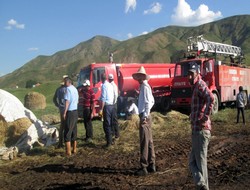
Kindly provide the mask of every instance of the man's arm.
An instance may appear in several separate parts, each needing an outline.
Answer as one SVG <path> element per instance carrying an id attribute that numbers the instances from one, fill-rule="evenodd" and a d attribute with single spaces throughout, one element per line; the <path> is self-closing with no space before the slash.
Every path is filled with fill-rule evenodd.
<path id="1" fill-rule="evenodd" d="M 95 95 L 93 91 L 91 89 L 91 102 L 90 100 L 91 106 L 91 118 L 93 118 L 94 108 L 95 110 Z"/>
<path id="2" fill-rule="evenodd" d="M 102 88 L 100 102 L 101 100 L 100 110 L 99 114 L 102 115 L 102 112 L 104 107 L 107 94 L 107 89 L 105 85 L 102 85 Z"/>
<path id="3" fill-rule="evenodd" d="M 53 102 L 56 107 L 59 107 L 58 98 L 57 97 L 58 89 L 56 89 L 56 90 L 53 97 Z"/>
<path id="4" fill-rule="evenodd" d="M 66 115 L 69 107 L 69 100 L 66 100 L 65 103 L 64 117 L 64 119 L 66 119 Z"/>
<path id="5" fill-rule="evenodd" d="M 205 107 L 203 118 L 200 119 L 204 122 L 207 121 L 211 113 L 212 108 L 214 103 L 214 97 L 212 93 L 208 88 L 207 86 L 204 87 L 198 89 L 202 91 L 200 91 L 203 99 L 205 100 L 206 108 Z"/>

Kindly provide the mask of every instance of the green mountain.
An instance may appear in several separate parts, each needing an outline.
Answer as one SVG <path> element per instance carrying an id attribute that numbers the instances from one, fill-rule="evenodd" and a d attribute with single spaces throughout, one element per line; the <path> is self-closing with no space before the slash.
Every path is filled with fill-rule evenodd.
<path id="1" fill-rule="evenodd" d="M 11 73 L 0 78 L 0 88 L 17 86 L 24 87 L 27 80 L 35 80 L 41 83 L 60 79 L 62 75 L 66 74 L 73 75 L 77 74 L 81 68 L 93 62 L 108 62 L 108 56 L 109 52 L 113 52 L 114 56 L 114 62 L 120 63 L 139 62 L 143 63 L 150 62 L 175 62 L 182 58 L 183 54 L 186 50 L 186 41 L 188 37 L 195 36 L 203 34 L 206 39 L 212 41 L 230 44 L 240 46 L 243 50 L 246 60 L 246 64 L 250 65 L 250 15 L 241 15 L 227 18 L 217 21 L 195 27 L 191 27 L 169 26 L 158 29 L 146 35 L 142 35 L 125 41 L 117 41 L 117 40 L 102 36 L 96 36 L 89 40 L 81 43 L 70 49 L 61 51 L 49 56 L 40 56 L 30 61 L 20 68 Z"/>

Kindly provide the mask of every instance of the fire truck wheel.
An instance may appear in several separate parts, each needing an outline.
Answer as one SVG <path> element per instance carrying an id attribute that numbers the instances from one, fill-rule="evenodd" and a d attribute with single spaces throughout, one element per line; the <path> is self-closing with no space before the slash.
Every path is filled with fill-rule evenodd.
<path id="1" fill-rule="evenodd" d="M 170 100 L 172 100 L 168 97 L 162 97 L 161 100 L 161 106 L 160 104 L 162 111 L 164 111 L 165 112 L 170 110 Z"/>
<path id="2" fill-rule="evenodd" d="M 212 115 L 216 114 L 218 112 L 219 108 L 219 104 L 218 95 L 215 93 L 213 93 L 214 97 L 214 104 L 212 110 Z"/>

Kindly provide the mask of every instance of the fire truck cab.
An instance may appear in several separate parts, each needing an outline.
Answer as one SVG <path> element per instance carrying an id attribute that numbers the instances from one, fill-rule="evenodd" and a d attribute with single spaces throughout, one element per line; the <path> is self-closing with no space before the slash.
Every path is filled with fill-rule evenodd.
<path id="1" fill-rule="evenodd" d="M 217 113 L 220 106 L 234 103 L 236 100 L 236 96 L 239 91 L 239 86 L 243 86 L 245 92 L 247 97 L 248 97 L 250 90 L 250 69 L 245 67 L 242 63 L 243 56 L 240 48 L 238 47 L 220 43 L 212 42 L 204 39 L 202 35 L 197 37 L 192 37 L 188 39 L 188 50 L 189 54 L 187 58 L 183 60 L 178 63 L 176 63 L 174 79 L 173 80 L 172 93 L 171 106 L 177 108 L 190 108 L 191 103 L 192 89 L 189 83 L 187 76 L 189 67 L 191 62 L 196 62 L 200 67 L 200 74 L 202 78 L 207 84 L 209 88 L 212 92 L 214 96 L 215 100 L 213 108 L 212 113 Z M 225 56 L 230 58 L 230 63 L 217 59 L 221 56 Z"/>

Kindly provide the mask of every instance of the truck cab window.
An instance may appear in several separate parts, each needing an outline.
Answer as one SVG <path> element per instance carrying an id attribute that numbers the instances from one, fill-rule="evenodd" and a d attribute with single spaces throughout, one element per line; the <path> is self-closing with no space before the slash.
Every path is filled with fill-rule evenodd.
<path id="1" fill-rule="evenodd" d="M 78 86 L 81 86 L 85 80 L 90 80 L 90 68 L 86 68 L 86 69 L 81 70 L 78 76 Z"/>
<path id="2" fill-rule="evenodd" d="M 213 60 L 208 60 L 210 61 L 205 61 L 203 65 L 205 65 L 203 67 L 203 71 L 205 75 L 209 73 L 213 72 L 212 61 Z"/>
<path id="3" fill-rule="evenodd" d="M 101 68 L 95 68 L 93 72 L 93 84 L 97 84 L 97 83 L 101 82 L 101 77 L 104 72 L 105 74 L 105 68 L 103 67 L 99 67 Z"/>

